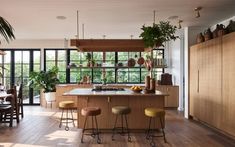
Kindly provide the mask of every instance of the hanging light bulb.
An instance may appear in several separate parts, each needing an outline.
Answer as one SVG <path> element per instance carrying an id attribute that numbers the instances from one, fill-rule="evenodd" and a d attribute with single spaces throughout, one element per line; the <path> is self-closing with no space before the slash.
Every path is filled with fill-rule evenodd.
<path id="1" fill-rule="evenodd" d="M 182 28 L 181 24 L 183 21 L 184 20 L 179 20 L 178 23 L 178 29 L 181 29 Z"/>
<path id="2" fill-rule="evenodd" d="M 200 13 L 200 9 L 201 11 L 202 7 L 197 7 L 193 10 L 196 12 L 195 17 L 198 18 L 201 16 Z"/>

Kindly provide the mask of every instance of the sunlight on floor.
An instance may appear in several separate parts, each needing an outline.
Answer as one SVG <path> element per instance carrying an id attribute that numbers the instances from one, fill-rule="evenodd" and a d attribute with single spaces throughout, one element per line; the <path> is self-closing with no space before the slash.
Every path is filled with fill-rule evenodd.
<path id="1" fill-rule="evenodd" d="M 32 145 L 31 144 L 29 145 L 25 144 L 11 143 L 0 143 L 0 147 L 49 147 L 47 146 Z"/>
<path id="2" fill-rule="evenodd" d="M 76 142 L 75 138 L 76 139 L 79 137 L 75 137 L 78 135 L 78 131 L 67 131 L 63 130 L 63 131 L 61 130 L 57 130 L 59 131 L 56 131 L 47 135 L 44 136 L 48 138 L 48 140 L 55 140 L 62 139 L 67 140 L 64 142 L 71 142 L 69 143 Z"/>

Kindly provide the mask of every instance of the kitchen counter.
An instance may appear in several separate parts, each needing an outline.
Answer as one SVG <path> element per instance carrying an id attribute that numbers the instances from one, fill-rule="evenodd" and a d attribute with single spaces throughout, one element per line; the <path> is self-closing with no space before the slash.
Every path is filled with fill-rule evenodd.
<path id="1" fill-rule="evenodd" d="M 101 107 L 101 115 L 97 116 L 97 120 L 100 128 L 103 129 L 107 129 L 111 130 L 113 128 L 115 117 L 111 110 L 113 106 L 118 106 L 122 105 L 131 107 L 131 112 L 128 116 L 128 121 L 130 129 L 146 129 L 147 124 L 149 119 L 144 114 L 144 108 L 151 107 L 164 109 L 164 99 L 167 94 L 157 91 L 151 94 L 144 94 L 143 92 L 139 93 L 135 93 L 129 89 L 125 89 L 121 91 L 92 91 L 92 88 L 76 88 L 64 93 L 63 96 L 69 99 L 71 97 L 77 97 L 75 102 L 78 109 L 77 118 L 77 124 L 78 128 L 82 128 L 85 120 L 84 116 L 81 116 L 80 112 L 82 108 L 92 106 Z M 156 123 L 155 128 L 160 128 L 160 124 L 157 119 Z M 88 128 L 91 127 L 91 123 L 88 121 Z"/>
<path id="2" fill-rule="evenodd" d="M 75 89 L 74 89 L 68 92 L 64 93 L 64 96 L 166 96 L 169 94 L 163 93 L 161 92 L 156 90 L 155 93 L 151 93 L 145 94 L 143 91 L 139 93 L 134 92 L 129 89 L 125 88 L 124 90 L 110 91 L 92 91 L 92 88 L 86 88 L 80 89 L 82 88 L 77 88 Z"/>

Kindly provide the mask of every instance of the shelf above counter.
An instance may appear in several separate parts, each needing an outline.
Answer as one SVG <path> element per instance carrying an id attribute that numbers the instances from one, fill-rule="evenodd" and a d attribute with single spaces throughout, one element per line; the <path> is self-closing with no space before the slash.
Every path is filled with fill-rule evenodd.
<path id="1" fill-rule="evenodd" d="M 105 66 L 107 67 L 101 66 L 88 67 L 84 66 L 80 66 L 78 67 L 67 67 L 70 69 L 81 69 L 79 68 L 88 69 L 100 69 L 98 68 L 103 69 L 107 69 L 111 68 L 112 70 L 112 68 L 119 69 L 126 69 L 135 68 L 133 69 L 138 68 L 147 68 L 143 66 L 128 67 L 124 66 Z M 161 66 L 155 66 L 155 68 L 167 68 L 167 66 L 163 66 L 165 65 Z"/>

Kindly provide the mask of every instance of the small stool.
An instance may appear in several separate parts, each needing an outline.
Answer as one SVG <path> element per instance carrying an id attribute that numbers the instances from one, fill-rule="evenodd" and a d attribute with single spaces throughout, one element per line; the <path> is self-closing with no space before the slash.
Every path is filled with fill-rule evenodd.
<path id="1" fill-rule="evenodd" d="M 85 115 L 85 120 L 83 130 L 82 132 L 81 143 L 83 143 L 84 132 L 88 130 L 92 130 L 92 133 L 90 134 L 94 139 L 97 135 L 97 143 L 100 144 L 101 142 L 101 140 L 99 136 L 100 132 L 99 132 L 97 120 L 96 116 L 101 114 L 101 109 L 97 107 L 84 107 L 86 108 L 82 108 L 81 113 L 84 117 Z M 88 116 L 91 116 L 92 118 L 92 128 L 86 128 L 86 125 Z M 96 128 L 94 128 L 94 120 L 95 118 L 95 122 Z"/>
<path id="2" fill-rule="evenodd" d="M 76 104 L 72 101 L 61 101 L 59 104 L 59 109 L 62 109 L 62 112 L 60 120 L 59 128 L 61 128 L 62 124 L 65 119 L 66 123 L 65 121 L 66 124 L 65 129 L 67 131 L 69 130 L 68 123 L 71 123 L 72 121 L 74 127 L 75 125 L 73 117 L 73 110 L 78 108 L 74 107 L 74 104 Z M 66 118 L 63 117 L 64 110 L 66 110 Z M 69 111 L 69 109 L 71 113 L 71 117 L 68 116 Z M 70 122 L 68 121 L 71 120 Z"/>
<path id="3" fill-rule="evenodd" d="M 131 110 L 129 107 L 125 106 L 114 106 L 116 107 L 112 107 L 112 113 L 116 115 L 115 123 L 114 125 L 112 137 L 112 140 L 114 140 L 114 136 L 117 130 L 120 129 L 121 129 L 121 132 L 118 133 L 122 134 L 127 133 L 128 135 L 128 141 L 131 142 L 130 132 L 128 127 L 127 114 L 128 114 L 132 111 Z M 120 116 L 121 114 L 121 127 L 116 127 L 118 116 Z M 124 128 L 123 125 L 123 116 L 125 119 L 126 127 Z M 124 132 L 124 130 L 125 128 L 126 132 Z"/>
<path id="4" fill-rule="evenodd" d="M 155 145 L 154 141 L 153 140 L 154 137 L 164 137 L 164 140 L 166 144 L 166 140 L 165 135 L 163 122 L 165 115 L 165 111 L 163 109 L 155 108 L 146 108 L 145 111 L 145 115 L 149 117 L 150 118 L 149 120 L 149 124 L 147 132 L 146 139 L 150 140 L 148 139 L 152 138 L 151 142 L 150 143 L 151 146 L 154 147 Z M 152 118 L 159 118 L 161 126 L 162 134 L 164 135 L 158 136 L 153 135 L 155 134 L 151 134 L 151 130 L 152 132 L 155 130 L 151 129 L 151 122 Z"/>

